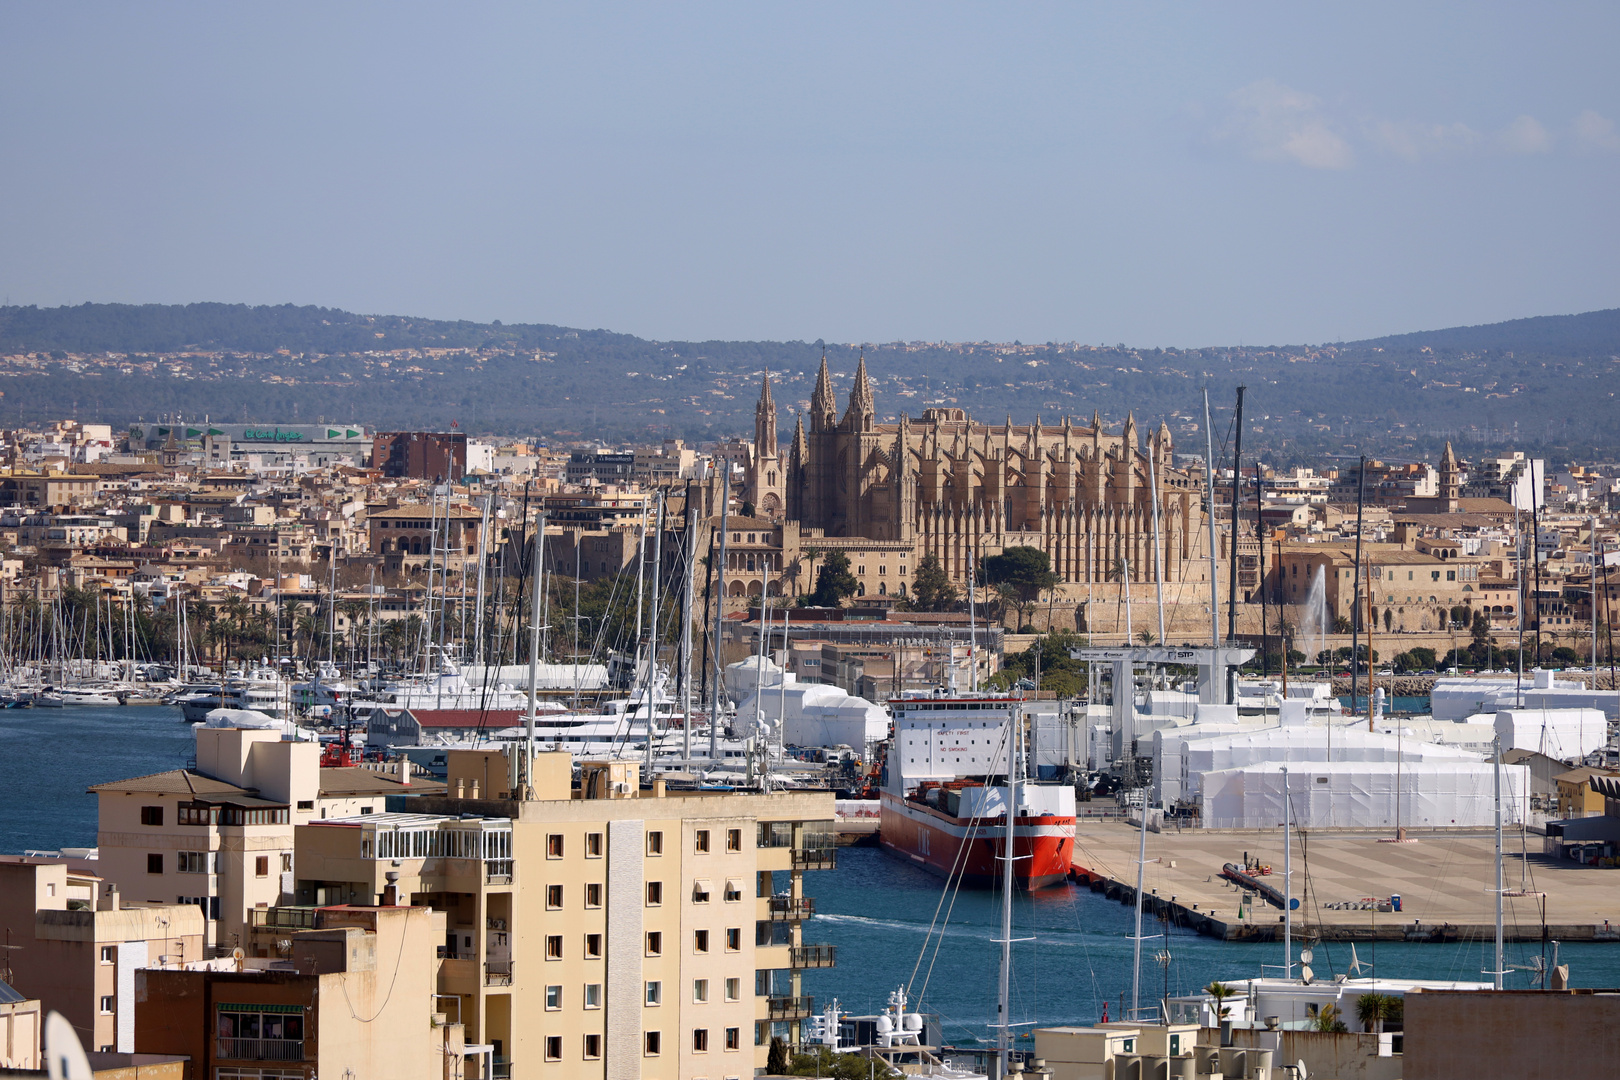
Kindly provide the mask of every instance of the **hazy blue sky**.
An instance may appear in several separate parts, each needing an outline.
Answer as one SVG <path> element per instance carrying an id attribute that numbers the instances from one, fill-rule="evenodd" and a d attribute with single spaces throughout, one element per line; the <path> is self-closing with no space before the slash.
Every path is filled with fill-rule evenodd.
<path id="1" fill-rule="evenodd" d="M 0 2 L 0 292 L 14 303 L 239 301 L 315 303 L 369 312 L 600 326 L 658 338 L 1023 339 L 1185 345 L 1327 340 L 1620 305 L 1620 77 L 1620 4 L 1586 4 L 756 4 L 88 4 Z"/>

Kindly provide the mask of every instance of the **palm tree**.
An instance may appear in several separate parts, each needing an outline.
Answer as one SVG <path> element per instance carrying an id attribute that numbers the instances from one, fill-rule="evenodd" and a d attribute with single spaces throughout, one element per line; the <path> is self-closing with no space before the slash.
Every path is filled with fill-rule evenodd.
<path id="1" fill-rule="evenodd" d="M 1150 630 L 1145 628 L 1136 634 L 1139 641 L 1145 646 L 1150 646 L 1154 644 L 1155 640 L 1155 634 Z"/>
<path id="2" fill-rule="evenodd" d="M 1347 1027 L 1341 1017 L 1341 1012 L 1338 1006 L 1331 1004 L 1325 1004 L 1321 1008 L 1314 1021 L 1315 1030 L 1320 1032 L 1341 1033 L 1348 1031 Z"/>
<path id="3" fill-rule="evenodd" d="M 1217 981 L 1213 981 L 1204 988 L 1204 992 L 1210 995 L 1215 1001 L 1217 1020 L 1224 1020 L 1229 1017 L 1230 1008 L 1224 1004 L 1227 999 L 1236 996 L 1237 991 L 1228 985 Z"/>
<path id="4" fill-rule="evenodd" d="M 1123 612 L 1123 594 L 1128 573 L 1128 563 L 1121 557 L 1115 557 L 1110 563 L 1105 573 L 1105 581 L 1116 581 L 1119 585 L 1116 602 L 1116 632 Z"/>

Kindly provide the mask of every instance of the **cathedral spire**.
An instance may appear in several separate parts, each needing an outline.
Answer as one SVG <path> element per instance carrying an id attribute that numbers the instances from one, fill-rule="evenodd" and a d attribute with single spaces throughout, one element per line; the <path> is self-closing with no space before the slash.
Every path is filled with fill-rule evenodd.
<path id="1" fill-rule="evenodd" d="M 849 403 L 845 418 L 853 430 L 862 431 L 871 430 L 875 412 L 874 396 L 864 362 L 864 352 L 859 359 L 855 381 L 849 399 Z"/>
<path id="2" fill-rule="evenodd" d="M 811 430 L 831 429 L 836 423 L 836 402 L 824 349 L 816 384 L 811 398 Z"/>
<path id="3" fill-rule="evenodd" d="M 767 369 L 764 375 L 761 392 L 756 409 L 755 454 L 763 458 L 774 458 L 778 455 L 777 414 L 772 395 L 770 375 Z"/>

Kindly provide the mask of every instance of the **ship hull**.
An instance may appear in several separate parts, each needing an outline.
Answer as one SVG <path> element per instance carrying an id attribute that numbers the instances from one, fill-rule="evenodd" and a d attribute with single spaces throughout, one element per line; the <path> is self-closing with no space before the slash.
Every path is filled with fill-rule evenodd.
<path id="1" fill-rule="evenodd" d="M 964 885 L 993 888 L 1002 878 L 1001 857 L 1005 842 L 1005 818 L 1000 816 L 975 819 L 950 816 L 932 808 L 909 802 L 889 791 L 881 796 L 879 841 L 882 847 L 895 856 L 940 877 L 960 876 Z M 1014 845 L 1014 880 L 1021 888 L 1036 889 L 1066 881 L 1074 850 L 1075 818 L 1064 815 L 1029 815 L 1017 817 Z"/>

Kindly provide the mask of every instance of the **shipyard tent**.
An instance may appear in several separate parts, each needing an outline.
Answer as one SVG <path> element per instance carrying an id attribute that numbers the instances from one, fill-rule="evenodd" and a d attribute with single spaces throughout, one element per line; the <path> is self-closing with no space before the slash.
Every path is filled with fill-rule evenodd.
<path id="1" fill-rule="evenodd" d="M 1214 772 L 1270 764 L 1387 763 L 1459 762 L 1474 763 L 1482 761 L 1481 755 L 1451 746 L 1443 746 L 1365 730 L 1361 727 L 1289 724 L 1253 731 L 1215 735 L 1185 743 L 1181 751 L 1180 799 L 1191 803 L 1200 800 L 1204 776 Z"/>
<path id="2" fill-rule="evenodd" d="M 757 698 L 752 693 L 738 705 L 737 716 L 745 721 L 751 719 L 757 710 L 766 721 L 773 723 L 779 718 L 783 721 L 783 743 L 791 746 L 848 746 L 864 755 L 868 746 L 887 737 L 889 732 L 889 715 L 883 708 L 863 698 L 850 696 L 837 687 L 822 684 L 790 682 L 786 687 L 769 686 L 761 690 Z"/>
<path id="3" fill-rule="evenodd" d="M 1535 751 L 1562 761 L 1581 761 L 1590 752 L 1603 746 L 1607 740 L 1607 723 L 1602 710 L 1588 708 L 1548 709 L 1504 709 L 1496 714 L 1494 727 L 1503 751 L 1516 748 Z"/>
<path id="4" fill-rule="evenodd" d="M 1285 822 L 1284 800 L 1286 791 L 1294 824 L 1301 829 L 1482 827 L 1494 824 L 1496 766 L 1486 762 L 1426 762 L 1412 763 L 1337 761 L 1292 764 L 1273 762 L 1205 772 L 1199 804 L 1203 826 L 1211 828 L 1274 828 Z M 1528 821 L 1529 771 L 1524 765 L 1500 766 L 1503 821 Z"/>
<path id="5" fill-rule="evenodd" d="M 1511 709 L 1599 709 L 1609 719 L 1620 719 L 1620 692 L 1591 689 L 1574 680 L 1557 680 L 1551 671 L 1535 670 L 1529 682 L 1517 682 L 1512 679 L 1449 678 L 1438 680 L 1431 692 L 1431 713 L 1436 720 L 1461 720 L 1481 714 L 1492 714 Z"/>
<path id="6" fill-rule="evenodd" d="M 761 657 L 756 654 L 745 659 L 728 665 L 724 669 L 723 684 L 726 695 L 734 703 L 740 703 L 760 689 L 778 687 L 784 685 L 793 686 L 798 680 L 794 674 L 786 672 L 768 657 Z"/>
<path id="7" fill-rule="evenodd" d="M 609 677 L 606 664 L 566 664 L 542 663 L 536 665 L 536 689 L 555 691 L 571 690 L 594 691 L 607 688 Z M 507 685 L 520 690 L 527 690 L 529 686 L 529 664 L 512 664 L 508 665 L 469 665 L 462 671 L 466 681 L 473 687 Z"/>

